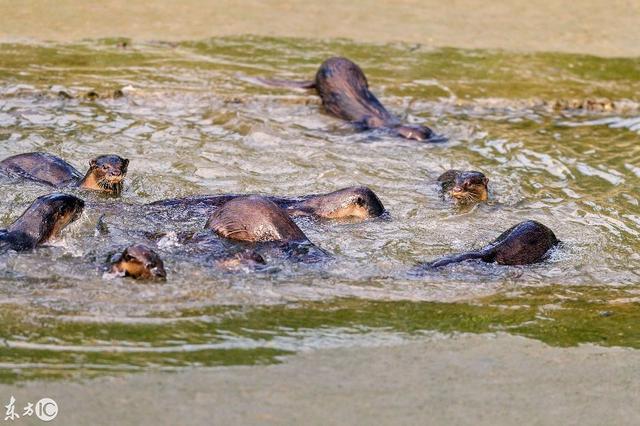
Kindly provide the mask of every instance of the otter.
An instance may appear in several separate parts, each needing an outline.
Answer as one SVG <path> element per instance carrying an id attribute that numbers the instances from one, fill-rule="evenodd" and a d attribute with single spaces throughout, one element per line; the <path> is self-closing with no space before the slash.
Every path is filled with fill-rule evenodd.
<path id="1" fill-rule="evenodd" d="M 122 182 L 126 174 L 129 161 L 116 155 L 103 155 L 90 160 L 89 168 L 84 177 L 78 170 L 62 159 L 52 154 L 41 152 L 32 152 L 13 156 L 0 161 L 0 171 L 26 179 L 49 185 L 57 188 L 73 186 L 103 192 L 114 195 L 119 195 L 122 190 Z"/>
<path id="2" fill-rule="evenodd" d="M 258 196 L 249 196 L 233 199 L 223 204 L 220 208 L 213 212 L 205 224 L 205 228 L 212 230 L 219 236 L 227 239 L 245 242 L 303 242 L 308 241 L 307 237 L 291 219 L 286 212 L 266 197 Z"/>
<path id="3" fill-rule="evenodd" d="M 360 130 L 383 129 L 390 131 L 394 135 L 413 140 L 421 141 L 440 142 L 445 140 L 441 137 L 436 136 L 432 130 L 425 126 L 404 124 L 394 115 L 387 110 L 369 89 L 368 82 L 365 75 L 359 66 L 347 58 L 341 57 L 333 57 L 324 61 L 319 68 L 313 81 L 298 82 L 281 80 L 260 78 L 259 81 L 263 84 L 280 87 L 315 89 L 322 100 L 322 104 L 326 112 L 338 118 L 351 122 Z"/>
<path id="4" fill-rule="evenodd" d="M 448 170 L 436 179 L 441 186 L 441 193 L 450 195 L 452 199 L 459 203 L 468 203 L 488 200 L 488 184 L 489 180 L 482 172 L 474 171 Z"/>
<path id="5" fill-rule="evenodd" d="M 108 272 L 115 275 L 125 277 L 148 280 L 153 279 L 158 280 L 162 280 L 166 279 L 166 273 L 163 262 L 159 255 L 149 247 L 143 244 L 134 244 L 124 249 L 124 251 L 113 256 L 109 261 Z"/>
<path id="6" fill-rule="evenodd" d="M 83 200 L 69 194 L 55 193 L 38 197 L 24 213 L 5 230 L 0 230 L 0 250 L 24 251 L 33 249 L 60 235 L 61 231 L 69 224 L 77 219 L 83 211 L 84 205 Z"/>
<path id="7" fill-rule="evenodd" d="M 265 197 L 284 210 L 291 216 L 309 216 L 326 219 L 350 219 L 362 220 L 383 215 L 385 211 L 383 204 L 375 193 L 367 187 L 360 186 L 341 189 L 327 194 L 313 194 L 295 198 L 287 197 Z M 235 198 L 243 197 L 243 195 L 228 194 L 228 195 L 194 196 L 184 198 L 161 200 L 148 204 L 152 206 L 190 208 L 199 209 L 208 212 Z"/>
<path id="8" fill-rule="evenodd" d="M 272 197 L 272 200 L 286 211 L 290 216 L 310 216 L 328 219 L 346 219 L 350 218 L 359 220 L 363 220 L 380 216 L 384 214 L 385 209 L 382 203 L 375 193 L 369 188 L 362 186 L 341 189 L 327 194 L 317 194 L 309 195 L 296 199 L 292 199 Z"/>
<path id="9" fill-rule="evenodd" d="M 546 226 L 536 221 L 529 220 L 520 223 L 510 228 L 488 245 L 478 250 L 444 257 L 423 266 L 427 268 L 435 268 L 472 259 L 477 259 L 489 263 L 497 263 L 503 265 L 523 265 L 537 263 L 546 259 L 550 250 L 560 243 L 553 232 Z"/>
<path id="10" fill-rule="evenodd" d="M 314 263 L 324 260 L 328 257 L 328 253 L 311 243 L 301 229 L 297 226 L 286 212 L 267 197 L 259 196 L 246 196 L 233 199 L 225 203 L 212 213 L 206 223 L 205 229 L 211 230 L 219 237 L 240 243 L 252 244 L 267 250 L 279 257 L 284 257 L 297 262 Z"/>

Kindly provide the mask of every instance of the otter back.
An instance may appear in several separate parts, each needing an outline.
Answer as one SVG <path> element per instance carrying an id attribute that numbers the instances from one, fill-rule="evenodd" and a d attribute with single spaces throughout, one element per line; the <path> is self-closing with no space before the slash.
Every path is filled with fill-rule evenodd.
<path id="1" fill-rule="evenodd" d="M 226 203 L 212 214 L 204 227 L 214 230 L 219 236 L 230 239 L 249 242 L 286 241 L 307 241 L 306 236 L 282 209 L 265 197 L 254 196 L 233 199 Z"/>
<path id="2" fill-rule="evenodd" d="M 398 124 L 398 120 L 388 112 L 375 96 L 369 91 L 367 79 L 361 69 L 353 62 L 345 58 L 335 57 L 324 61 L 316 74 L 315 81 L 315 87 L 322 100 L 323 106 L 327 112 L 339 118 L 353 122 L 367 128 L 374 128 Z"/>
<path id="3" fill-rule="evenodd" d="M 533 220 L 529 220 L 516 225 L 504 232 L 490 244 L 481 250 L 485 261 L 494 262 L 506 265 L 519 265 L 536 263 L 545 259 L 550 249 L 557 245 L 559 242 L 554 233 L 547 227 Z"/>
<path id="4" fill-rule="evenodd" d="M 77 184 L 82 177 L 81 173 L 67 162 L 56 156 L 46 153 L 35 152 L 31 153 L 20 154 L 6 159 L 0 162 L 0 170 L 3 170 L 9 174 L 57 187 L 67 186 Z"/>

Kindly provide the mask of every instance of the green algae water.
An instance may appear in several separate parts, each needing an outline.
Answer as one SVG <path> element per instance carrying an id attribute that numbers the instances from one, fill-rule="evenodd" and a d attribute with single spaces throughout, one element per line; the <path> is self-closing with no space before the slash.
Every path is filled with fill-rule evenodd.
<path id="1" fill-rule="evenodd" d="M 96 374 L 275 362 L 283 355 L 316 348 L 382 345 L 461 332 L 508 332 L 563 346 L 585 343 L 640 347 L 640 197 L 640 59 L 603 59 L 590 56 L 447 49 L 429 50 L 417 45 L 365 45 L 342 41 L 322 43 L 302 40 L 243 37 L 176 43 L 104 40 L 70 44 L 0 44 L 0 158 L 35 150 L 57 154 L 83 170 L 95 154 L 114 153 L 130 159 L 129 174 L 120 201 L 71 190 L 89 203 L 84 215 L 53 244 L 30 253 L 0 254 L 0 381 L 48 377 L 84 377 Z M 323 264 L 304 265 L 275 261 L 263 272 L 222 273 L 207 262 L 180 255 L 173 232 L 201 230 L 207 218 L 150 217 L 141 204 L 167 198 L 198 194 L 249 193 L 292 195 L 326 192 L 353 185 L 368 185 L 378 194 L 390 215 L 362 223 L 297 221 L 311 240 L 333 256 Z M 350 126 L 322 113 L 318 98 L 308 92 L 268 88 L 256 84 L 255 77 L 266 76 L 302 80 L 311 78 L 322 61 L 333 54 L 347 56 L 363 67 L 373 91 L 391 111 L 410 122 L 427 124 L 450 140 L 434 146 L 370 133 L 355 133 Z M 513 224 L 532 218 L 552 228 L 565 245 L 545 263 L 522 268 L 464 263 L 415 277 L 407 272 L 416 264 L 448 253 L 483 246 Z M 166 284 L 144 284 L 104 278 L 100 269 L 110 253 L 138 240 L 143 232 L 169 233 L 157 244 L 169 275 Z M 434 183 L 438 175 L 450 168 L 481 170 L 490 178 L 491 202 L 462 211 L 441 198 Z M 38 196 L 51 191 L 43 186 L 0 178 L 0 228 L 9 224 Z"/>

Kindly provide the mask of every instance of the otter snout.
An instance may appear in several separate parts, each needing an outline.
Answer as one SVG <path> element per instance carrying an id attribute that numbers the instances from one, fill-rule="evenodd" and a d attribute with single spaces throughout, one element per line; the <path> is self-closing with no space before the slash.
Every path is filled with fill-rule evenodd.
<path id="1" fill-rule="evenodd" d="M 466 189 L 460 186 L 454 186 L 451 190 L 451 196 L 455 197 L 456 198 L 460 198 L 464 197 L 465 193 L 467 192 Z"/>
<path id="2" fill-rule="evenodd" d="M 147 265 L 147 267 L 152 275 L 154 277 L 158 278 L 165 279 L 167 275 L 165 270 L 162 264 L 158 264 L 160 265 Z"/>

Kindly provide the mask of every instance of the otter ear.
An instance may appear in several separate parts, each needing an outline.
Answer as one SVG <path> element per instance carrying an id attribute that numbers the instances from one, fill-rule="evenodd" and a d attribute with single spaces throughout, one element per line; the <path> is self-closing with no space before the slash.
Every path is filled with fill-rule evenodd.
<path id="1" fill-rule="evenodd" d="M 90 168 L 92 169 L 96 167 L 97 163 L 95 159 L 91 159 L 89 165 L 90 163 Z"/>
<path id="2" fill-rule="evenodd" d="M 115 263 L 120 263 L 118 262 L 122 261 L 122 253 L 118 252 L 119 253 L 110 254 L 112 255 L 108 256 L 108 262 L 112 264 Z"/>
<path id="3" fill-rule="evenodd" d="M 489 179 L 486 177 L 484 177 L 483 180 L 483 182 L 485 186 L 488 185 Z"/>
<path id="4" fill-rule="evenodd" d="M 125 168 L 128 167 L 129 163 L 129 160 L 127 159 L 123 159 L 123 164 Z"/>

